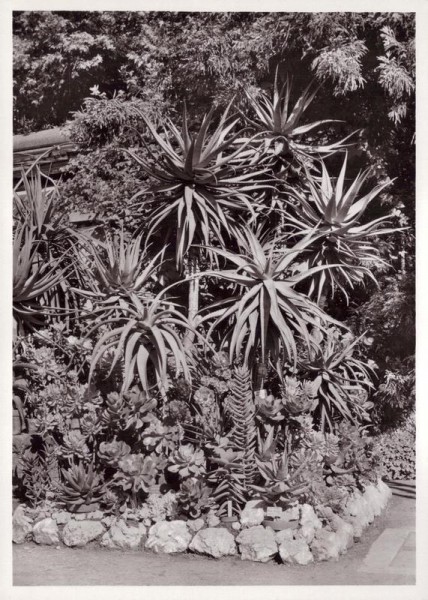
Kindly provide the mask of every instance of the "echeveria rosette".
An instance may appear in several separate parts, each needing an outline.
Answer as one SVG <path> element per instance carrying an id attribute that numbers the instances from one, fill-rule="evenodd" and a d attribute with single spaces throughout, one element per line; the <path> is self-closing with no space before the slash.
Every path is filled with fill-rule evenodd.
<path id="1" fill-rule="evenodd" d="M 152 457 L 139 454 L 129 454 L 118 461 L 118 469 L 113 478 L 113 483 L 119 486 L 125 491 L 129 491 L 136 493 L 141 490 L 147 494 L 151 486 L 155 485 L 158 472 L 158 461 Z"/>
<path id="2" fill-rule="evenodd" d="M 97 452 L 98 456 L 102 461 L 115 468 L 118 468 L 120 460 L 131 453 L 131 449 L 129 445 L 122 441 L 116 439 L 110 442 L 101 442 Z"/>
<path id="3" fill-rule="evenodd" d="M 183 444 L 171 455 L 170 460 L 171 464 L 168 466 L 168 470 L 172 473 L 178 473 L 181 478 L 184 479 L 188 477 L 195 477 L 204 473 L 205 473 L 206 463 L 204 452 L 200 449 L 195 449 L 193 445 L 189 444 Z"/>

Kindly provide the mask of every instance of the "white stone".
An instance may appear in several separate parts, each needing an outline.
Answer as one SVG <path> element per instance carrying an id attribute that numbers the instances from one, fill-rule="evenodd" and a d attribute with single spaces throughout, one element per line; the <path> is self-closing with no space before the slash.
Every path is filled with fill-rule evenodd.
<path id="1" fill-rule="evenodd" d="M 237 551 L 234 537 L 226 528 L 206 528 L 197 533 L 189 545 L 189 549 L 195 552 L 212 556 L 215 558 L 219 558 L 223 556 L 234 555 L 238 552 Z"/>
<path id="2" fill-rule="evenodd" d="M 104 517 L 101 521 L 106 527 L 110 527 L 111 525 L 115 523 L 116 519 L 115 518 L 111 516 L 106 516 L 108 517 Z"/>
<path id="3" fill-rule="evenodd" d="M 61 512 L 56 512 L 52 514 L 52 518 L 56 521 L 57 525 L 63 525 L 69 522 L 71 518 L 71 514 L 66 511 L 59 511 Z"/>
<path id="4" fill-rule="evenodd" d="M 62 531 L 62 536 L 64 544 L 71 547 L 81 547 L 101 536 L 105 531 L 103 525 L 98 521 L 76 521 L 72 520 L 67 523 Z"/>
<path id="5" fill-rule="evenodd" d="M 352 524 L 348 523 L 338 515 L 334 514 L 330 520 L 330 524 L 332 529 L 336 534 L 339 550 L 340 555 L 345 552 L 353 545 L 354 541 L 354 529 Z"/>
<path id="6" fill-rule="evenodd" d="M 83 521 L 87 520 L 87 513 L 75 513 L 73 516 L 76 521 Z"/>
<path id="7" fill-rule="evenodd" d="M 208 527 L 215 527 L 220 524 L 220 518 L 213 512 L 209 512 L 206 518 L 206 522 Z"/>
<path id="8" fill-rule="evenodd" d="M 101 545 L 105 547 L 132 550 L 138 549 L 146 532 L 146 528 L 141 524 L 138 526 L 128 526 L 122 519 L 112 526 L 110 530 L 104 534 L 101 541 Z"/>
<path id="9" fill-rule="evenodd" d="M 33 539 L 37 544 L 50 545 L 55 545 L 59 543 L 59 533 L 57 524 L 55 520 L 51 518 L 46 518 L 34 524 L 33 531 Z"/>
<path id="10" fill-rule="evenodd" d="M 189 531 L 187 526 L 184 521 L 175 520 L 170 522 L 162 521 L 154 524 L 149 531 L 149 536 L 146 542 L 145 547 L 152 550 L 157 553 L 169 553 L 184 552 L 188 547 L 192 539 L 192 535 Z"/>
<path id="11" fill-rule="evenodd" d="M 251 527 L 256 526 L 262 524 L 265 518 L 265 512 L 263 508 L 261 500 L 253 500 L 248 502 L 247 502 L 244 508 L 241 513 L 240 518 L 241 525 L 244 527 Z"/>
<path id="12" fill-rule="evenodd" d="M 299 520 L 300 516 L 300 507 L 301 506 L 297 505 L 284 511 L 282 517 L 281 515 L 281 520 L 286 521 L 295 521 Z"/>
<path id="13" fill-rule="evenodd" d="M 237 521 L 236 522 L 232 522 L 231 527 L 234 531 L 240 531 L 242 527 L 241 523 Z"/>
<path id="14" fill-rule="evenodd" d="M 192 533 L 196 533 L 200 530 L 205 526 L 205 522 L 203 518 L 198 518 L 196 519 L 187 521 L 187 525 L 189 529 Z"/>
<path id="15" fill-rule="evenodd" d="M 385 508 L 392 496 L 392 490 L 381 480 L 379 480 L 377 485 L 377 489 L 381 496 L 382 500 L 382 508 Z"/>
<path id="16" fill-rule="evenodd" d="M 12 522 L 13 530 L 13 534 L 12 539 L 14 543 L 19 544 L 24 543 L 29 536 L 32 530 L 32 521 L 25 513 L 24 507 L 20 505 L 15 510 L 13 514 Z"/>
<path id="17" fill-rule="evenodd" d="M 315 537 L 310 546 L 311 551 L 315 560 L 319 561 L 330 560 L 338 560 L 340 552 L 339 551 L 341 543 L 335 532 L 333 532 L 324 528 L 316 531 Z"/>
<path id="18" fill-rule="evenodd" d="M 278 545 L 279 545 L 294 539 L 296 534 L 296 531 L 292 529 L 286 529 L 275 532 L 275 539 Z"/>
<path id="19" fill-rule="evenodd" d="M 271 528 L 265 528 L 262 526 L 257 526 L 245 529 L 237 536 L 236 541 L 240 544 L 241 559 L 262 562 L 267 562 L 277 554 L 278 550 L 277 544 L 275 540 L 275 534 Z"/>
<path id="20" fill-rule="evenodd" d="M 314 538 L 316 531 L 322 529 L 322 523 L 316 514 L 312 506 L 308 504 L 304 504 L 301 506 L 300 525 L 299 531 L 308 544 L 310 544 Z"/>
<path id="21" fill-rule="evenodd" d="M 306 565 L 314 561 L 314 558 L 311 552 L 308 544 L 305 539 L 299 538 L 294 540 L 292 539 L 285 540 L 279 544 L 279 553 L 283 563 L 293 564 Z"/>
<path id="22" fill-rule="evenodd" d="M 103 512 L 99 510 L 96 510 L 90 513 L 87 513 L 87 519 L 92 520 L 103 520 L 104 513 Z"/>

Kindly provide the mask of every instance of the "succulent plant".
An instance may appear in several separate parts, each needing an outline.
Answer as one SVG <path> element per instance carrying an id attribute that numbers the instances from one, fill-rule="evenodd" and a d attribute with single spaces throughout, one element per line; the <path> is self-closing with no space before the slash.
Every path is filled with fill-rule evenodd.
<path id="1" fill-rule="evenodd" d="M 168 467 L 168 470 L 173 473 L 178 473 L 181 478 L 196 476 L 204 472 L 205 472 L 205 458 L 204 453 L 201 449 L 196 449 L 190 444 L 183 444 L 174 452 L 170 458 L 171 463 Z"/>
<path id="2" fill-rule="evenodd" d="M 79 430 L 71 430 L 64 434 L 63 441 L 61 452 L 64 457 L 73 458 L 79 458 L 83 459 L 88 458 L 90 453 L 89 448 L 87 444 L 87 436 L 83 435 Z"/>
<path id="3" fill-rule="evenodd" d="M 257 409 L 258 414 L 269 420 L 274 421 L 280 421 L 284 419 L 283 409 L 284 407 L 281 399 L 277 398 L 272 395 L 263 395 L 259 393 L 255 393 L 255 401 Z"/>
<path id="4" fill-rule="evenodd" d="M 117 468 L 120 460 L 126 456 L 131 453 L 131 449 L 129 445 L 122 441 L 116 439 L 110 442 L 101 442 L 98 449 L 98 457 L 110 466 Z"/>
<path id="5" fill-rule="evenodd" d="M 286 409 L 291 415 L 295 415 L 312 410 L 316 405 L 317 390 L 314 382 L 308 381 L 299 382 L 295 377 L 286 376 L 282 386 L 282 401 Z"/>
<path id="6" fill-rule="evenodd" d="M 64 483 L 60 483 L 57 490 L 58 494 L 57 499 L 60 504 L 65 504 L 70 511 L 76 511 L 83 505 L 88 505 L 102 500 L 105 489 L 105 485 L 101 481 L 100 476 L 94 472 L 93 465 L 89 464 L 86 468 L 82 463 L 71 465 L 70 469 L 61 469 L 61 473 L 65 481 Z"/>
<path id="7" fill-rule="evenodd" d="M 192 518 L 199 518 L 203 512 L 207 511 L 212 507 L 213 503 L 211 496 L 212 491 L 202 480 L 192 477 L 190 477 L 181 482 L 180 489 L 177 495 L 177 500 L 182 513 Z"/>
<path id="8" fill-rule="evenodd" d="M 119 470 L 114 474 L 113 481 L 125 491 L 130 491 L 135 494 L 141 490 L 147 494 L 150 487 L 155 484 L 158 473 L 158 461 L 149 456 L 145 456 L 141 454 L 129 454 L 118 461 L 118 466 Z"/>

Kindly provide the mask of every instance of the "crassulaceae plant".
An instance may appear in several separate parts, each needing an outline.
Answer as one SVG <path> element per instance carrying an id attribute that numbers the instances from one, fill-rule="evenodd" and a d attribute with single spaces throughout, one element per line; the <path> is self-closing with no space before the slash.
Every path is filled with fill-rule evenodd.
<path id="1" fill-rule="evenodd" d="M 108 465 L 114 468 L 118 468 L 120 460 L 131 453 L 131 448 L 126 442 L 115 439 L 110 442 L 101 442 L 98 448 L 97 453 L 99 459 Z"/>
<path id="2" fill-rule="evenodd" d="M 197 476 L 205 472 L 206 466 L 205 456 L 203 450 L 194 448 L 191 444 L 182 444 L 171 456 L 169 460 L 171 464 L 169 464 L 168 469 L 171 473 L 177 473 L 183 479 Z"/>
<path id="3" fill-rule="evenodd" d="M 145 456 L 141 454 L 134 454 L 132 453 L 125 456 L 118 461 L 118 470 L 114 475 L 112 483 L 133 495 L 134 501 L 139 492 L 149 493 L 150 487 L 155 485 L 158 474 L 158 463 L 156 459 L 150 456 Z"/>
<path id="4" fill-rule="evenodd" d="M 181 513 L 194 519 L 199 518 L 203 513 L 208 511 L 212 507 L 213 503 L 211 496 L 212 490 L 200 479 L 193 477 L 189 477 L 180 483 L 180 489 L 177 495 L 178 508 Z"/>
<path id="5" fill-rule="evenodd" d="M 306 265 L 308 269 L 322 265 L 329 265 L 331 268 L 314 273 L 310 283 L 309 294 L 320 299 L 322 294 L 328 292 L 333 294 L 338 288 L 348 300 L 347 287 L 352 288 L 355 284 L 363 282 L 365 276 L 371 277 L 376 284 L 376 279 L 368 267 L 374 262 L 379 265 L 387 264 L 381 257 L 375 237 L 379 235 L 384 235 L 398 230 L 382 227 L 389 215 L 364 222 L 363 217 L 369 205 L 392 181 L 388 181 L 377 185 L 369 192 L 361 196 L 360 191 L 372 171 L 368 169 L 361 173 L 345 188 L 347 163 L 347 154 L 336 182 L 330 176 L 324 163 L 322 162 L 322 178 L 314 177 L 306 168 L 307 193 L 295 189 L 292 195 L 296 195 L 295 216 L 288 215 L 289 220 L 301 234 L 305 235 L 316 226 L 319 235 L 307 249 L 307 261 Z"/>
<path id="6" fill-rule="evenodd" d="M 285 376 L 283 383 L 281 387 L 282 396 L 281 400 L 288 413 L 291 415 L 295 415 L 312 410 L 316 406 L 317 386 L 314 382 L 308 381 L 300 382 L 294 377 Z"/>
<path id="7" fill-rule="evenodd" d="M 131 150 L 126 151 L 148 175 L 159 182 L 159 186 L 139 191 L 134 198 L 139 200 L 144 194 L 149 196 L 142 200 L 143 204 L 151 203 L 154 207 L 150 221 L 151 231 L 158 230 L 161 225 L 169 225 L 169 231 L 176 231 L 176 255 L 177 267 L 181 272 L 184 257 L 193 243 L 210 244 L 210 232 L 221 242 L 225 233 L 230 235 L 233 230 L 231 215 L 254 215 L 252 194 L 263 189 L 265 185 L 258 176 L 265 174 L 265 170 L 248 169 L 248 160 L 239 165 L 239 157 L 251 141 L 247 140 L 235 144 L 241 132 L 232 133 L 240 119 L 229 116 L 230 104 L 212 132 L 214 117 L 214 107 L 204 118 L 197 134 L 190 133 L 186 110 L 184 110 L 181 132 L 170 120 L 166 121 L 161 135 L 145 114 L 140 113 L 161 153 L 155 155 L 147 145 L 148 159 Z"/>
<path id="8" fill-rule="evenodd" d="M 83 463 L 71 465 L 70 469 L 62 469 L 61 472 L 64 482 L 58 484 L 58 489 L 57 500 L 60 504 L 64 504 L 72 513 L 78 510 L 84 505 L 87 505 L 101 501 L 105 490 L 105 486 L 100 476 L 95 472 L 92 463 L 86 467 Z"/>

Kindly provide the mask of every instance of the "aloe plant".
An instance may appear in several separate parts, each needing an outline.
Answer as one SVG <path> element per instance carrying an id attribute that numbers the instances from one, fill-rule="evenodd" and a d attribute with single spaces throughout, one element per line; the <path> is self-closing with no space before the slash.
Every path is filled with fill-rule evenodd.
<path id="1" fill-rule="evenodd" d="M 355 400 L 355 395 L 362 390 L 374 388 L 370 377 L 374 370 L 355 355 L 356 348 L 364 335 L 357 338 L 351 342 L 347 340 L 340 342 L 330 331 L 330 335 L 325 335 L 317 329 L 313 334 L 316 338 L 317 345 L 310 351 L 306 359 L 303 360 L 298 364 L 307 377 L 311 377 L 317 392 L 315 413 L 319 419 L 322 432 L 327 428 L 332 431 L 334 430 L 334 420 L 338 417 L 355 423 L 364 419 L 368 420 L 368 414 L 363 405 Z"/>
<path id="2" fill-rule="evenodd" d="M 150 158 L 142 157 L 132 150 L 127 150 L 128 154 L 137 162 L 148 175 L 159 182 L 159 186 L 138 192 L 135 199 L 154 191 L 154 195 L 142 200 L 143 204 L 153 204 L 155 208 L 150 221 L 151 231 L 158 230 L 161 224 L 168 224 L 176 234 L 176 258 L 178 270 L 182 271 L 183 259 L 193 242 L 210 244 L 210 233 L 222 242 L 225 233 L 230 235 L 233 230 L 231 215 L 254 215 L 252 194 L 263 189 L 265 185 L 257 176 L 266 174 L 266 170 L 248 171 L 248 161 L 240 162 L 239 158 L 251 140 L 236 143 L 241 132 L 232 133 L 240 119 L 229 116 L 230 104 L 210 136 L 209 131 L 213 124 L 214 108 L 205 115 L 197 135 L 191 134 L 185 108 L 181 132 L 169 119 L 165 123 L 162 135 L 157 132 L 155 127 L 145 115 L 140 113 L 161 153 L 155 156 L 147 145 L 146 150 Z"/>
<path id="3" fill-rule="evenodd" d="M 81 463 L 71 465 L 70 469 L 62 469 L 61 472 L 65 482 L 58 485 L 58 501 L 66 505 L 69 510 L 74 511 L 78 510 L 82 506 L 101 501 L 105 490 L 105 487 L 101 480 L 100 476 L 94 472 L 93 464 L 89 464 L 87 468 Z"/>
<path id="4" fill-rule="evenodd" d="M 339 141 L 324 145 L 309 144 L 302 141 L 302 136 L 315 129 L 339 121 L 330 119 L 319 120 L 308 124 L 300 124 L 305 112 L 314 99 L 319 88 L 311 84 L 305 89 L 291 109 L 290 105 L 291 85 L 288 78 L 281 87 L 278 80 L 278 72 L 276 72 L 272 98 L 262 91 L 257 96 L 247 91 L 247 96 L 250 106 L 255 114 L 254 120 L 244 115 L 245 120 L 257 131 L 262 134 L 264 141 L 264 147 L 265 151 L 274 146 L 273 153 L 278 156 L 290 153 L 304 162 L 314 156 L 327 155 L 342 150 L 346 147 L 345 143 L 349 136 Z"/>
<path id="5" fill-rule="evenodd" d="M 374 262 L 379 265 L 387 264 L 381 257 L 376 241 L 376 236 L 391 233 L 398 230 L 381 227 L 390 216 L 386 215 L 364 223 L 362 219 L 368 206 L 392 181 L 387 181 L 374 187 L 370 192 L 360 196 L 360 191 L 370 175 L 370 168 L 356 176 L 345 191 L 347 156 L 346 154 L 337 182 L 335 184 L 322 161 L 322 177 L 319 179 L 306 170 L 308 194 L 294 191 L 297 201 L 295 208 L 296 218 L 289 215 L 289 219 L 300 233 L 305 234 L 316 226 L 320 234 L 308 248 L 307 269 L 322 265 L 332 267 L 314 274 L 310 287 L 310 295 L 316 295 L 319 301 L 325 288 L 329 286 L 332 294 L 339 288 L 347 299 L 347 288 L 363 281 L 365 276 L 371 277 L 376 284 L 376 279 L 368 267 Z"/>
<path id="6" fill-rule="evenodd" d="M 289 459 L 286 448 L 283 452 L 280 456 L 276 454 L 268 461 L 263 461 L 256 459 L 258 469 L 265 482 L 264 486 L 252 485 L 251 488 L 256 494 L 270 503 L 275 504 L 279 503 L 287 505 L 299 500 L 303 494 L 309 490 L 310 482 L 305 479 L 305 470 L 314 458 L 309 454 L 302 463 L 296 468 L 292 469 L 289 463 Z"/>
<path id="7" fill-rule="evenodd" d="M 58 307 L 55 301 L 55 293 L 57 288 L 64 276 L 66 271 L 60 268 L 60 260 L 46 260 L 40 253 L 40 244 L 37 239 L 34 227 L 29 227 L 18 222 L 15 231 L 13 243 L 13 315 L 18 333 L 38 325 L 42 325 L 45 318 L 58 312 Z"/>
<path id="8" fill-rule="evenodd" d="M 91 359 L 90 378 L 92 377 L 95 369 L 105 353 L 110 350 L 114 351 L 110 369 L 110 374 L 123 356 L 123 379 L 122 392 L 126 392 L 132 384 L 134 377 L 138 376 L 143 390 L 148 391 L 156 384 L 162 392 L 166 391 L 169 385 L 168 376 L 168 354 L 174 359 L 177 371 L 181 370 L 186 378 L 191 379 L 186 356 L 180 337 L 177 332 L 177 327 L 183 329 L 190 327 L 184 316 L 170 302 L 166 303 L 161 297 L 164 291 L 144 305 L 135 293 L 131 293 L 129 303 L 116 305 L 120 314 L 114 318 L 96 324 L 87 334 L 89 336 L 101 327 L 108 329 L 101 336 L 94 348 Z M 151 365 L 154 371 L 154 382 L 150 377 L 149 369 Z"/>
<path id="9" fill-rule="evenodd" d="M 319 322 L 336 322 L 306 296 L 294 289 L 297 284 L 332 266 L 317 266 L 305 271 L 292 274 L 292 268 L 316 237 L 315 231 L 310 233 L 291 248 L 279 248 L 274 238 L 260 239 L 248 228 L 239 240 L 241 254 L 215 248 L 211 250 L 235 265 L 234 269 L 208 271 L 203 274 L 226 280 L 235 285 L 236 295 L 220 301 L 204 309 L 210 312 L 199 321 L 213 321 L 208 332 L 208 337 L 222 325 L 226 325 L 225 332 L 221 333 L 220 349 L 228 348 L 230 360 L 243 356 L 245 365 L 253 364 L 258 351 L 260 354 L 260 361 L 265 365 L 269 356 L 275 365 L 280 359 L 297 361 L 296 335 L 310 346 L 311 340 L 308 328 Z"/>

